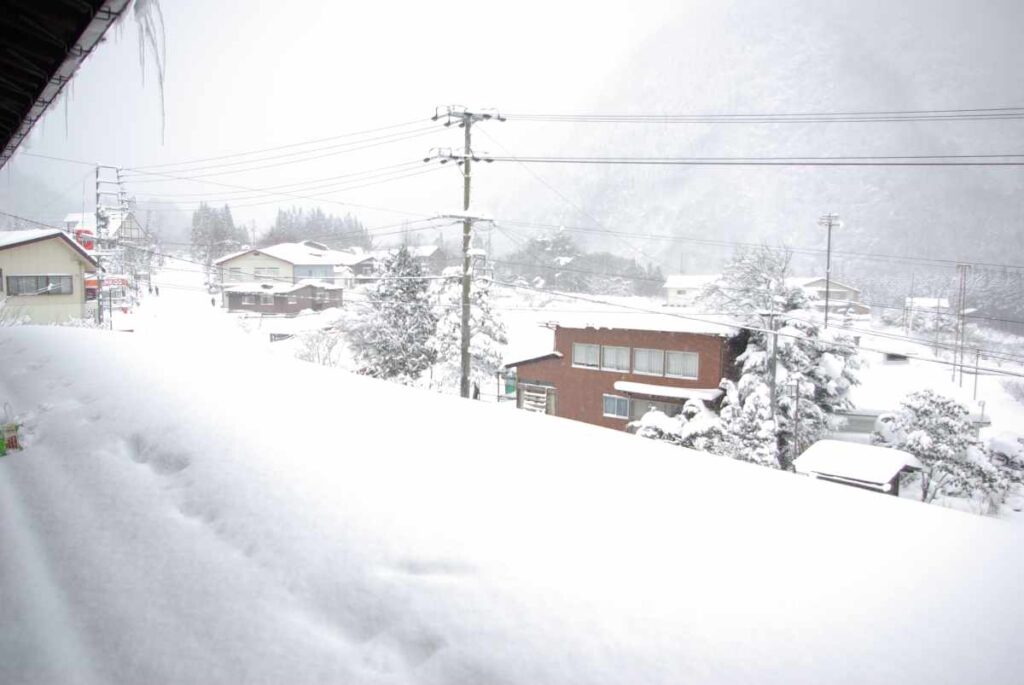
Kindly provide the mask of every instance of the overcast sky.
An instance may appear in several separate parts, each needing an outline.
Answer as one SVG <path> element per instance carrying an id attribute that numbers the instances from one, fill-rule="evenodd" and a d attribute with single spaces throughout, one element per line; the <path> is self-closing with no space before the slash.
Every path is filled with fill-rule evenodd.
<path id="1" fill-rule="evenodd" d="M 214 157 L 417 121 L 427 126 L 435 105 L 457 103 L 507 112 L 754 112 L 986 107 L 1024 104 L 1024 53 L 1019 36 L 1024 4 L 1018 0 L 721 0 L 646 0 L 627 3 L 543 1 L 448 3 L 394 2 L 163 0 L 166 29 L 165 133 L 161 132 L 160 96 L 150 54 L 143 79 L 135 21 L 130 16 L 84 64 L 67 95 L 36 128 L 22 151 L 131 168 Z M 920 175 L 701 170 L 687 171 L 534 167 L 543 182 L 518 165 L 481 166 L 474 175 L 474 211 L 594 223 L 573 206 L 600 207 L 602 219 L 633 230 L 715 232 L 727 225 L 759 227 L 774 236 L 797 216 L 813 231 L 818 210 L 836 209 L 868 223 L 881 235 L 908 193 Z M 683 129 L 642 130 L 509 122 L 480 124 L 473 140 L 478 151 L 500 153 L 764 154 L 769 153 L 897 154 L 1024 150 L 1020 121 L 998 127 L 979 124 L 828 128 L 823 127 Z M 312 204 L 295 198 L 257 196 L 218 184 L 259 188 L 310 181 L 423 159 L 436 146 L 461 146 L 460 132 L 438 126 L 388 129 L 416 134 L 406 140 L 355 151 L 340 150 L 336 140 L 283 151 L 324 149 L 319 159 L 281 158 L 282 150 L 260 154 L 274 166 L 244 172 L 203 162 L 133 174 L 129 188 L 146 208 L 150 201 L 174 201 L 189 211 L 201 200 L 231 204 L 237 219 L 266 229 L 281 204 Z M 329 212 L 354 211 L 372 228 L 460 207 L 461 183 L 455 168 L 419 164 L 407 170 L 429 173 L 334 193 L 318 202 Z M 36 209 L 33 218 L 54 221 L 68 211 L 92 210 L 91 168 L 17 154 L 0 174 L 9 190 L 33 176 L 64 195 L 64 206 Z M 975 204 L 998 213 L 1001 226 L 1019 219 L 1020 208 L 978 191 L 983 186 L 1014 197 L 1019 171 L 977 178 L 963 198 L 945 192 L 960 187 L 957 176 L 934 192 L 969 217 L 977 214 Z M 711 209 L 731 208 L 738 212 L 713 225 L 692 218 Z M 653 208 L 665 216 L 661 227 L 643 213 Z M 202 182 L 169 179 L 151 174 L 203 177 Z M 536 209 L 543 202 L 575 217 Z M 821 239 L 816 234 L 794 237 L 799 243 Z M 320 192 L 294 187 L 292 194 Z"/>
<path id="2" fill-rule="evenodd" d="M 161 5 L 166 23 L 166 132 L 161 140 L 160 99 L 150 55 L 143 80 L 135 22 L 130 18 L 101 45 L 76 76 L 67 102 L 54 107 L 21 150 L 124 167 L 161 164 L 289 144 L 415 120 L 428 124 L 435 105 L 453 103 L 520 111 L 581 111 L 625 59 L 671 16 L 679 2 L 653 0 L 603 7 L 600 3 L 539 1 L 450 3 L 398 2 L 347 3 L 328 1 L 238 3 L 225 0 L 164 0 Z M 438 126 L 436 134 L 354 153 L 247 173 L 210 177 L 210 181 L 260 187 L 359 171 L 424 157 L 431 147 L 460 143 L 453 133 Z M 338 198 L 413 211 L 453 210 L 462 196 L 457 176 L 446 172 L 354 191 Z M 37 174 L 56 190 L 79 186 L 90 169 L 17 155 L 5 175 Z M 233 195 L 220 186 L 172 182 L 133 185 L 137 194 L 215 193 L 203 198 L 218 202 Z M 277 206 L 239 207 L 235 215 L 267 225 Z M 527 125 L 505 140 L 562 133 L 531 131 Z M 402 215 L 372 215 L 373 222 L 400 220 Z"/>

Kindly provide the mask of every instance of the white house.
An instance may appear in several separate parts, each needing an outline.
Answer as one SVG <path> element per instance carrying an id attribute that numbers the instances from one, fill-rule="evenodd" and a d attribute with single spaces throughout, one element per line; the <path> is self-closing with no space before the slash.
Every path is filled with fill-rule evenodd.
<path id="1" fill-rule="evenodd" d="M 817 277 L 804 276 L 786 278 L 786 285 L 792 288 L 800 288 L 810 297 L 814 299 L 814 306 L 823 310 L 825 306 L 826 290 L 828 290 L 828 307 L 830 312 L 847 312 L 853 314 L 870 314 L 870 308 L 861 302 L 861 291 L 854 287 L 844 284 L 833 279 L 828 279 L 827 289 L 825 277 Z"/>
<path id="2" fill-rule="evenodd" d="M 352 287 L 355 277 L 351 265 L 359 262 L 360 256 L 345 251 L 328 249 L 325 245 L 311 241 L 295 243 L 281 243 L 263 248 L 249 249 L 223 257 L 214 263 L 219 269 L 222 283 L 226 285 L 258 281 L 294 284 L 304 280 L 312 280 Z"/>
<path id="3" fill-rule="evenodd" d="M 693 304 L 697 297 L 706 286 L 720 279 L 722 274 L 677 274 L 668 276 L 663 288 L 666 292 L 666 300 L 668 305 L 675 306 L 682 306 Z"/>
<path id="4" fill-rule="evenodd" d="M 33 323 L 59 323 L 88 316 L 86 308 L 85 274 L 96 271 L 98 264 L 90 254 L 66 233 L 57 229 L 0 232 L 0 298 L 3 304 L 0 317 L 7 318 L 27 317 Z"/>

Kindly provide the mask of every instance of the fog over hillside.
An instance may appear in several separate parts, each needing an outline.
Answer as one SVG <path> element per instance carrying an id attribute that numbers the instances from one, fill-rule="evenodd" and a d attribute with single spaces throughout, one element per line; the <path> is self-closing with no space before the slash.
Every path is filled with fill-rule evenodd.
<path id="1" fill-rule="evenodd" d="M 1000 107 L 1024 103 L 1024 51 L 1018 38 L 1024 6 L 1017 2 L 832 2 L 789 0 L 781 2 L 732 2 L 688 9 L 639 49 L 594 101 L 593 112 L 633 114 L 720 114 L 918 110 Z M 535 219 L 626 231 L 718 240 L 763 241 L 824 248 L 825 236 L 814 220 L 827 211 L 839 212 L 847 225 L 836 236 L 838 250 L 1019 263 L 1024 260 L 1024 169 L 1015 167 L 670 167 L 534 165 L 532 169 L 580 205 L 585 214 L 546 192 L 543 206 L 534 208 Z M 550 123 L 566 130 L 561 154 L 724 157 L 1005 154 L 1024 152 L 1024 120 L 919 122 L 720 124 Z M 677 241 L 637 241 L 632 244 L 667 267 L 706 272 L 732 248 Z M 606 238 L 603 247 L 628 250 L 621 238 Z M 583 239 L 594 246 L 602 242 L 592 235 Z M 524 145 L 517 153 L 541 152 Z"/>

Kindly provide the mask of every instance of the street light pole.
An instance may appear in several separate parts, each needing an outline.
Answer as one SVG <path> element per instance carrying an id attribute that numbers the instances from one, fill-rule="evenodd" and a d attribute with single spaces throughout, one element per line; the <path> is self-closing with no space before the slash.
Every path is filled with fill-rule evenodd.
<path id="1" fill-rule="evenodd" d="M 825 299 L 824 328 L 828 327 L 830 292 L 831 254 L 831 235 L 833 227 L 839 228 L 841 225 L 838 214 L 830 213 L 819 218 L 817 224 L 827 228 L 827 248 L 826 271 L 826 288 Z"/>

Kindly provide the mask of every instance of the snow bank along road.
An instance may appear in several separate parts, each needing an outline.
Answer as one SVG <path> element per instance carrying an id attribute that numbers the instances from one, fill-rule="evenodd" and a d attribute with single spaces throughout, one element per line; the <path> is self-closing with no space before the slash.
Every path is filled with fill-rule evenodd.
<path id="1" fill-rule="evenodd" d="M 318 682 L 335 683 L 897 683 L 1018 683 L 1024 670 L 1024 546 L 1015 528 L 996 521 L 778 473 L 580 424 L 430 394 L 289 360 L 204 343 L 88 330 L 24 327 L 0 329 L 0 395 L 23 421 L 26 448 L 0 459 L 0 683 Z"/>

